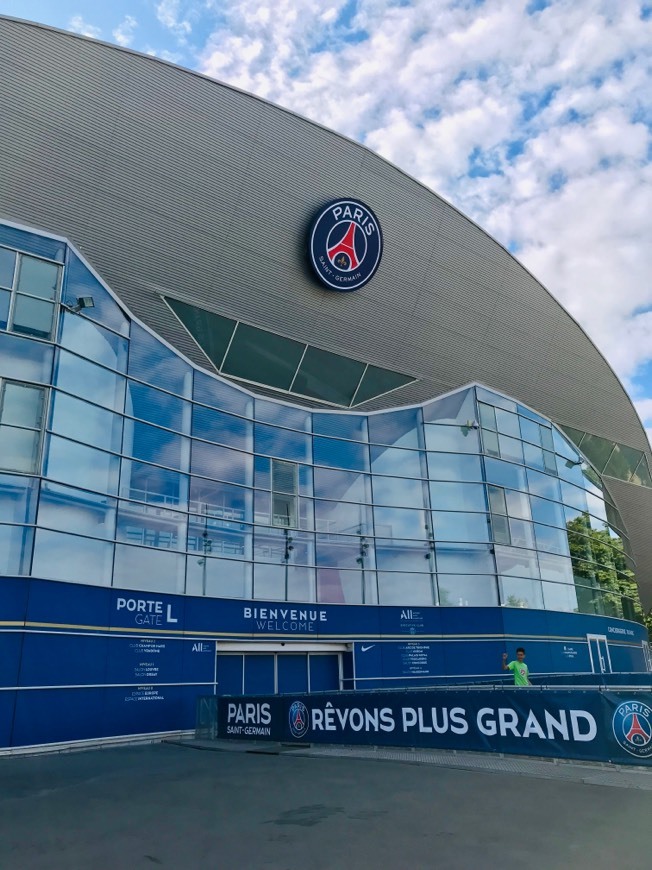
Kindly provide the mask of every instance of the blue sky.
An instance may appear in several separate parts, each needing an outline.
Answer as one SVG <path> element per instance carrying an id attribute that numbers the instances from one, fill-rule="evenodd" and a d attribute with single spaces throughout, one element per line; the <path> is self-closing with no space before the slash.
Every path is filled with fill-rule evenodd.
<path id="1" fill-rule="evenodd" d="M 583 326 L 609 360 L 634 399 L 650 434 L 652 430 L 652 119 L 652 2 L 635 0 L 220 0 L 119 0 L 100 6 L 90 0 L 0 0 L 0 12 L 49 24 L 153 54 L 251 91 L 361 141 L 434 189 L 508 246 Z"/>

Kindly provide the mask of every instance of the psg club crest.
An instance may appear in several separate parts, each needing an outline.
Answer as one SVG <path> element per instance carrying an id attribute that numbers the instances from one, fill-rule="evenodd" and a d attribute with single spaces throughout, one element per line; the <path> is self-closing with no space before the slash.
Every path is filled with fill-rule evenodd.
<path id="1" fill-rule="evenodd" d="M 646 703 L 639 701 L 628 701 L 620 704 L 613 713 L 612 726 L 614 735 L 619 745 L 630 754 L 640 758 L 649 758 L 652 754 L 652 708 Z"/>
<path id="2" fill-rule="evenodd" d="M 311 263 L 319 280 L 330 289 L 346 292 L 357 290 L 363 286 L 373 277 L 380 263 L 383 247 L 382 233 L 377 218 L 367 206 L 355 199 L 342 199 L 331 202 L 318 212 L 311 226 L 309 240 L 309 254 Z"/>
<path id="3" fill-rule="evenodd" d="M 290 731 L 293 737 L 300 739 L 307 733 L 309 726 L 309 713 L 307 708 L 303 702 L 299 701 L 294 701 L 291 705 L 289 711 L 289 725 Z"/>

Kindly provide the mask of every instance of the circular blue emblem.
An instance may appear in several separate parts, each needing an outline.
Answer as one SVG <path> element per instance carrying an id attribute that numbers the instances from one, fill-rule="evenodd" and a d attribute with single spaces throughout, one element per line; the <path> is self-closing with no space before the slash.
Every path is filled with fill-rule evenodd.
<path id="1" fill-rule="evenodd" d="M 309 240 L 309 255 L 314 271 L 321 282 L 329 288 L 339 291 L 348 292 L 361 288 L 373 277 L 380 263 L 383 247 L 382 232 L 376 216 L 367 206 L 355 199 L 341 199 L 329 203 L 317 213 L 311 226 Z"/>
<path id="2" fill-rule="evenodd" d="M 649 758 L 652 754 L 652 708 L 647 703 L 640 701 L 628 701 L 620 704 L 614 712 L 612 722 L 613 733 L 618 743 L 625 751 L 639 758 Z"/>
<path id="3" fill-rule="evenodd" d="M 291 705 L 289 711 L 289 723 L 290 731 L 293 737 L 300 739 L 306 734 L 309 728 L 309 713 L 307 708 L 303 702 L 299 701 L 294 701 Z"/>

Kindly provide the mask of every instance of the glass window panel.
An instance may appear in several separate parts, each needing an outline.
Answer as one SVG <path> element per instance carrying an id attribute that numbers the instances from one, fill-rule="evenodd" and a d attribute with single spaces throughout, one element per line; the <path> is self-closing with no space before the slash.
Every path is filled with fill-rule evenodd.
<path id="1" fill-rule="evenodd" d="M 30 473 L 36 472 L 38 468 L 39 452 L 41 436 L 40 432 L 0 425 L 0 469 L 11 471 Z"/>
<path id="2" fill-rule="evenodd" d="M 595 467 L 601 474 L 610 457 L 614 448 L 614 443 L 598 436 L 586 433 L 582 439 L 581 444 L 581 449 L 584 454 Z"/>
<path id="3" fill-rule="evenodd" d="M 504 435 L 499 435 L 498 437 L 500 454 L 501 458 L 519 463 L 523 463 L 523 447 L 522 442 Z"/>
<path id="4" fill-rule="evenodd" d="M 312 466 L 304 465 L 299 465 L 298 470 L 299 494 L 305 496 L 313 496 L 313 470 Z"/>
<path id="5" fill-rule="evenodd" d="M 123 453 L 136 459 L 166 466 L 178 470 L 187 471 L 190 440 L 169 431 L 161 429 L 142 422 L 125 419 L 123 442 Z"/>
<path id="6" fill-rule="evenodd" d="M 539 578 L 539 571 L 536 553 L 528 550 L 511 547 L 496 546 L 495 551 L 497 569 L 499 574 L 514 576 Z"/>
<path id="7" fill-rule="evenodd" d="M 33 478 L 0 474 L 0 523 L 33 523 L 35 519 L 38 490 L 38 481 Z"/>
<path id="8" fill-rule="evenodd" d="M 254 456 L 254 487 L 261 489 L 271 489 L 271 461 L 268 457 Z"/>
<path id="9" fill-rule="evenodd" d="M 141 591 L 172 593 L 183 593 L 185 585 L 185 556 L 177 553 L 125 544 L 116 544 L 115 551 L 114 586 Z"/>
<path id="10" fill-rule="evenodd" d="M 498 593 L 495 575 L 486 575 L 468 576 L 439 574 L 437 578 L 439 591 L 439 602 L 441 606 L 456 606 L 489 607 L 498 606 Z"/>
<path id="11" fill-rule="evenodd" d="M 427 453 L 428 476 L 432 480 L 479 481 L 483 479 L 480 456 L 445 453 L 441 454 L 435 453 Z"/>
<path id="12" fill-rule="evenodd" d="M 459 544 L 436 544 L 436 553 L 437 571 L 446 574 L 485 574 L 495 572 L 495 565 L 493 553 L 493 548 L 487 545 Z"/>
<path id="13" fill-rule="evenodd" d="M 363 537 L 317 534 L 316 533 L 316 565 L 324 567 L 355 569 L 363 565 L 366 569 L 375 567 L 374 560 L 374 551 L 369 541 Z"/>
<path id="14" fill-rule="evenodd" d="M 474 391 L 468 388 L 424 405 L 422 410 L 425 422 L 463 425 L 468 422 L 476 419 Z"/>
<path id="15" fill-rule="evenodd" d="M 527 469 L 527 473 L 528 487 L 531 494 L 557 501 L 561 501 L 561 495 L 559 483 L 557 479 L 550 476 L 531 469 Z"/>
<path id="16" fill-rule="evenodd" d="M 45 339 L 50 339 L 54 320 L 54 304 L 31 297 L 18 295 L 14 299 L 14 307 L 12 321 L 12 328 L 14 332 Z"/>
<path id="17" fill-rule="evenodd" d="M 198 596 L 204 595 L 212 597 L 248 599 L 252 597 L 252 567 L 251 563 L 220 558 L 198 558 L 190 555 L 187 560 L 186 594 Z"/>
<path id="18" fill-rule="evenodd" d="M 567 535 L 564 530 L 545 525 L 535 524 L 535 529 L 537 549 L 564 555 L 569 555 L 568 540 Z"/>
<path id="19" fill-rule="evenodd" d="M 540 552 L 539 555 L 539 563 L 541 576 L 544 580 L 548 580 L 560 583 L 574 583 L 572 563 L 569 558 L 562 555 Z"/>
<path id="20" fill-rule="evenodd" d="M 51 378 L 53 353 L 53 348 L 48 345 L 5 333 L 0 332 L 0 369 L 4 377 L 43 383 L 49 383 Z"/>
<path id="21" fill-rule="evenodd" d="M 561 499 L 565 504 L 575 508 L 575 509 L 583 512 L 587 510 L 587 496 L 584 490 L 578 488 L 570 484 L 565 481 L 561 481 L 561 489 L 562 497 Z"/>
<path id="22" fill-rule="evenodd" d="M 239 448 L 251 452 L 253 448 L 253 425 L 251 421 L 202 406 L 194 405 L 193 412 L 192 433 L 194 437 L 201 438 L 209 441 Z"/>
<path id="23" fill-rule="evenodd" d="M 599 615 L 604 615 L 605 611 L 602 594 L 599 590 L 595 589 L 585 588 L 577 585 L 576 590 L 578 601 L 578 612 Z"/>
<path id="24" fill-rule="evenodd" d="M 544 467 L 547 472 L 551 474 L 557 475 L 557 466 L 555 456 L 555 454 L 547 450 L 543 450 Z"/>
<path id="25" fill-rule="evenodd" d="M 531 520 L 530 497 L 525 493 L 506 489 L 505 493 L 507 508 L 507 512 L 509 516 L 521 519 Z"/>
<path id="26" fill-rule="evenodd" d="M 216 479 L 252 487 L 253 479 L 253 460 L 252 455 L 225 447 L 194 441 L 192 445 L 192 471 L 197 474 Z"/>
<path id="27" fill-rule="evenodd" d="M 375 530 L 377 535 L 384 537 L 409 538 L 424 540 L 428 538 L 428 529 L 425 510 L 411 510 L 398 508 L 380 507 L 374 507 Z"/>
<path id="28" fill-rule="evenodd" d="M 301 602 L 314 602 L 316 599 L 316 573 L 314 568 L 302 566 L 289 566 L 287 570 L 287 600 Z"/>
<path id="29" fill-rule="evenodd" d="M 16 248 L 34 253 L 52 260 L 63 262 L 66 246 L 62 241 L 50 238 L 3 224 L 0 224 L 0 243 L 11 248 Z"/>
<path id="30" fill-rule="evenodd" d="M 256 490 L 254 493 L 254 523 L 264 525 L 271 525 L 271 514 L 272 498 L 270 492 Z"/>
<path id="31" fill-rule="evenodd" d="M 252 560 L 252 546 L 253 530 L 251 526 L 205 516 L 190 516 L 188 528 L 188 539 L 187 548 L 191 553 L 213 557 L 223 557 L 229 559 L 243 559 Z"/>
<path id="32" fill-rule="evenodd" d="M 425 454 L 419 451 L 403 450 L 399 448 L 383 447 L 371 445 L 370 450 L 372 472 L 377 475 L 400 475 L 404 477 L 422 478 L 427 476 Z"/>
<path id="33" fill-rule="evenodd" d="M 301 529 L 314 530 L 315 526 L 314 503 L 312 499 L 306 498 L 299 498 L 299 526 Z"/>
<path id="34" fill-rule="evenodd" d="M 48 448 L 45 453 L 46 460 L 45 477 L 81 488 L 86 488 L 110 494 L 116 494 L 117 490 L 120 459 L 117 456 L 52 435 L 48 439 Z"/>
<path id="35" fill-rule="evenodd" d="M 490 430 L 484 429 L 483 428 L 482 433 L 483 449 L 486 454 L 497 457 L 500 457 L 500 447 L 498 434 Z"/>
<path id="36" fill-rule="evenodd" d="M 26 294 L 48 300 L 56 299 L 60 267 L 56 264 L 21 254 L 17 292 Z"/>
<path id="37" fill-rule="evenodd" d="M 253 417 L 254 398 L 241 388 L 227 383 L 219 377 L 195 370 L 193 394 L 194 401 L 249 418 Z"/>
<path id="38" fill-rule="evenodd" d="M 184 433 L 189 435 L 191 408 L 190 403 L 164 392 L 133 381 L 128 380 L 126 393 L 125 410 L 126 414 L 148 422 Z"/>
<path id="39" fill-rule="evenodd" d="M 485 460 L 485 474 L 488 482 L 497 485 L 516 490 L 527 490 L 525 469 L 517 465 L 499 460 L 489 458 Z"/>
<path id="40" fill-rule="evenodd" d="M 144 329 L 132 322 L 128 370 L 129 375 L 135 378 L 186 398 L 190 398 L 192 391 L 192 368 L 173 351 Z"/>
<path id="41" fill-rule="evenodd" d="M 144 463 L 123 459 L 120 489 L 120 494 L 123 498 L 127 498 L 154 504 L 185 508 L 188 500 L 188 477 L 177 472 Z"/>
<path id="42" fill-rule="evenodd" d="M 511 543 L 511 537 L 508 517 L 497 514 L 491 514 L 491 521 L 493 533 L 493 540 L 497 543 L 504 544 L 509 546 Z"/>
<path id="43" fill-rule="evenodd" d="M 649 471 L 646 457 L 644 454 L 631 479 L 631 482 L 647 487 L 652 487 L 652 478 Z"/>
<path id="44" fill-rule="evenodd" d="M 314 481 L 315 497 L 360 503 L 371 503 L 371 479 L 369 475 L 349 471 L 320 468 L 316 467 L 314 471 Z"/>
<path id="45" fill-rule="evenodd" d="M 526 442 L 539 446 L 541 445 L 541 432 L 539 424 L 531 420 L 524 417 L 519 417 L 521 438 Z"/>
<path id="46" fill-rule="evenodd" d="M 74 304 L 79 297 L 92 295 L 94 302 L 94 308 L 84 309 L 83 317 L 99 323 L 124 336 L 128 336 L 130 323 L 115 300 L 101 283 L 72 251 L 68 248 L 63 297 L 68 304 Z"/>
<path id="47" fill-rule="evenodd" d="M 253 598 L 259 600 L 277 600 L 282 601 L 286 600 L 286 571 L 284 566 L 268 564 L 254 564 L 254 583 Z"/>
<path id="48" fill-rule="evenodd" d="M 311 462 L 311 438 L 308 434 L 280 428 L 260 423 L 254 423 L 254 441 L 256 453 L 266 454 L 291 460 L 295 462 Z"/>
<path id="49" fill-rule="evenodd" d="M 556 453 L 572 462 L 576 461 L 581 458 L 575 445 L 554 426 L 552 432 L 553 443 Z M 578 439 L 577 444 L 581 439 L 583 433 L 577 432 Z"/>
<path id="50" fill-rule="evenodd" d="M 296 370 L 305 349 L 305 344 L 239 322 L 222 368 L 226 374 L 282 389 L 289 390 Z"/>
<path id="51" fill-rule="evenodd" d="M 524 458 L 525 464 L 539 470 L 543 471 L 545 470 L 544 457 L 542 447 L 524 442 L 523 447 Z"/>
<path id="52" fill-rule="evenodd" d="M 52 391 L 50 418 L 50 428 L 56 433 L 111 452 L 120 452 L 122 441 L 122 417 L 107 410 L 57 391 Z"/>
<path id="53" fill-rule="evenodd" d="M 365 363 L 313 347 L 308 346 L 292 386 L 292 391 L 305 395 L 342 405 L 350 405 L 365 370 Z"/>
<path id="54" fill-rule="evenodd" d="M 120 501 L 118 510 L 116 538 L 125 542 L 159 549 L 172 550 L 186 550 L 186 537 L 187 519 L 185 514 L 157 506 L 133 502 Z"/>
<path id="55" fill-rule="evenodd" d="M 510 519 L 509 522 L 511 541 L 512 546 L 516 547 L 535 548 L 535 542 L 533 525 L 526 521 L 515 519 Z"/>
<path id="56" fill-rule="evenodd" d="M 607 513 L 604 500 L 597 496 L 587 492 L 586 497 L 588 509 L 591 515 L 601 520 L 606 523 L 607 521 Z"/>
<path id="57" fill-rule="evenodd" d="M 12 382 L 5 382 L 2 391 L 2 405 L 0 413 L 1 422 L 5 424 L 36 429 L 40 429 L 42 424 L 44 397 L 44 392 L 42 388 L 33 387 Z"/>
<path id="58" fill-rule="evenodd" d="M 496 417 L 495 410 L 492 406 L 479 402 L 478 407 L 480 418 L 480 422 L 483 428 L 491 430 L 496 430 Z"/>
<path id="59" fill-rule="evenodd" d="M 425 425 L 425 435 L 426 447 L 429 451 L 438 452 L 467 453 L 480 453 L 479 434 L 478 430 L 464 426 Z"/>
<path id="60" fill-rule="evenodd" d="M 519 440 L 521 436 L 519 424 L 519 419 L 517 415 L 504 410 L 500 408 L 496 408 L 495 412 L 496 420 L 496 424 L 498 432 Z"/>
<path id="61" fill-rule="evenodd" d="M 101 405 L 115 411 L 122 412 L 124 404 L 125 380 L 122 376 L 80 358 L 63 350 L 57 351 L 53 384 L 76 397 L 86 399 L 90 402 Z"/>
<path id="62" fill-rule="evenodd" d="M 352 470 L 369 471 L 369 450 L 368 445 L 328 438 L 314 437 L 313 442 L 314 465 L 323 465 Z"/>
<path id="63" fill-rule="evenodd" d="M 409 478 L 381 477 L 375 475 L 373 479 L 373 504 L 400 507 L 419 508 L 428 506 L 427 499 L 427 494 L 424 481 Z"/>
<path id="64" fill-rule="evenodd" d="M 314 412 L 312 422 L 314 434 L 350 440 L 368 441 L 367 422 L 367 417 L 362 415 L 339 413 L 324 413 Z"/>
<path id="65" fill-rule="evenodd" d="M 165 301 L 209 358 L 215 365 L 219 369 L 236 324 L 236 321 L 178 300 L 165 296 Z"/>
<path id="66" fill-rule="evenodd" d="M 455 513 L 433 511 L 432 515 L 433 519 L 433 532 L 435 540 L 440 541 L 473 542 L 490 542 L 490 527 L 488 514 L 453 512 Z"/>
<path id="67" fill-rule="evenodd" d="M 115 370 L 122 372 L 126 370 L 129 343 L 126 337 L 120 336 L 81 316 L 63 310 L 60 319 L 59 336 L 59 343 L 65 348 L 83 357 Z"/>
<path id="68" fill-rule="evenodd" d="M 355 534 L 362 534 L 369 535 L 373 534 L 373 523 L 371 507 L 364 505 L 342 502 L 316 500 L 314 504 L 315 508 L 315 519 L 317 531 L 328 533 Z"/>
<path id="69" fill-rule="evenodd" d="M 508 576 L 499 578 L 502 606 L 535 609 L 543 609 L 543 595 L 540 581 L 524 578 Z"/>
<path id="70" fill-rule="evenodd" d="M 307 410 L 289 405 L 282 402 L 256 398 L 255 403 L 254 418 L 260 422 L 267 423 L 298 432 L 310 433 L 312 428 L 311 423 L 311 413 Z"/>
<path id="71" fill-rule="evenodd" d="M 391 573 L 377 572 L 379 604 L 384 605 L 407 606 L 430 606 L 434 604 L 432 578 L 430 574 L 398 573 Z"/>
<path id="72" fill-rule="evenodd" d="M 488 507 L 484 484 L 473 484 L 449 482 L 430 482 L 431 506 L 433 510 L 443 510 L 477 512 L 486 512 Z"/>
<path id="73" fill-rule="evenodd" d="M 561 528 L 565 528 L 565 519 L 563 509 L 559 503 L 540 498 L 533 495 L 530 498 L 532 513 L 532 519 L 536 522 L 554 526 Z"/>
<path id="74" fill-rule="evenodd" d="M 490 512 L 501 515 L 506 515 L 507 511 L 505 495 L 505 490 L 501 487 L 489 485 L 487 488 L 489 500 Z"/>
<path id="75" fill-rule="evenodd" d="M 13 285 L 14 275 L 15 269 L 16 253 L 6 248 L 0 248 L 0 287 L 11 289 Z"/>
<path id="76" fill-rule="evenodd" d="M 423 447 L 421 411 L 417 408 L 398 410 L 385 413 L 370 415 L 368 420 L 369 432 L 369 439 L 371 443 L 413 449 L 418 449 Z"/>
<path id="77" fill-rule="evenodd" d="M 481 387 L 476 388 L 477 397 L 479 402 L 485 402 L 496 407 L 515 413 L 517 412 L 517 404 L 513 401 L 493 392 Z"/>
<path id="78" fill-rule="evenodd" d="M 256 526 L 254 530 L 254 561 L 261 561 L 281 564 L 306 565 L 315 565 L 315 554 L 314 535 L 296 530 L 287 530 L 270 527 L 262 527 Z"/>
<path id="79" fill-rule="evenodd" d="M 190 508 L 192 512 L 210 515 L 213 519 L 222 519 L 226 521 L 245 522 L 253 522 L 253 501 L 252 490 L 226 483 L 212 481 L 201 478 L 192 477 L 190 484 Z"/>
<path id="80" fill-rule="evenodd" d="M 317 571 L 317 600 L 322 603 L 335 603 L 358 604 L 375 602 L 369 597 L 369 589 L 372 572 L 365 572 L 364 576 L 360 570 L 347 571 L 331 568 L 319 567 Z M 375 585 L 375 575 L 373 581 Z"/>
<path id="81" fill-rule="evenodd" d="M 44 481 L 41 488 L 38 512 L 38 526 L 111 540 L 115 537 L 116 502 L 113 498 Z"/>
<path id="82" fill-rule="evenodd" d="M 406 571 L 412 573 L 433 572 L 433 560 L 429 542 L 392 539 L 375 538 L 376 563 L 379 570 L 388 571 Z"/>
<path id="83" fill-rule="evenodd" d="M 558 583 L 554 583 L 542 582 L 544 605 L 546 610 L 573 612 L 578 612 L 578 600 L 576 587 Z"/>
<path id="84" fill-rule="evenodd" d="M 36 571 L 30 572 L 32 554 L 33 528 L 17 525 L 13 526 L 0 525 L 0 575 L 6 576 L 31 574 L 39 576 Z"/>
<path id="85" fill-rule="evenodd" d="M 389 392 L 414 381 L 413 377 L 399 373 L 369 365 L 367 367 L 357 392 L 354 397 L 354 401 L 355 405 L 359 405 L 368 400 Z"/>
<path id="86" fill-rule="evenodd" d="M 9 308 L 11 296 L 10 292 L 5 290 L 0 290 L 0 329 L 6 329 L 8 325 Z"/>
<path id="87" fill-rule="evenodd" d="M 110 542 L 42 529 L 36 529 L 32 575 L 47 579 L 101 586 L 110 586 L 112 582 L 113 552 L 114 545 Z"/>
<path id="88" fill-rule="evenodd" d="M 552 432 L 548 425 L 544 426 L 541 426 L 541 435 L 542 445 L 544 449 L 550 452 L 554 452 L 555 448 Z"/>

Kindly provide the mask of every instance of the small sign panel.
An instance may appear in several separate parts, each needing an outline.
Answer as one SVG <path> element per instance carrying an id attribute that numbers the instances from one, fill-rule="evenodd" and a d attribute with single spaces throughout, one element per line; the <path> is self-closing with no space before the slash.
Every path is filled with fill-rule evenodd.
<path id="1" fill-rule="evenodd" d="M 376 216 L 367 206 L 355 199 L 342 199 L 331 202 L 321 209 L 314 218 L 310 231 L 309 244 L 310 261 L 319 280 L 328 288 L 343 292 L 350 292 L 361 288 L 373 277 L 380 263 L 383 247 L 382 232 Z"/>

